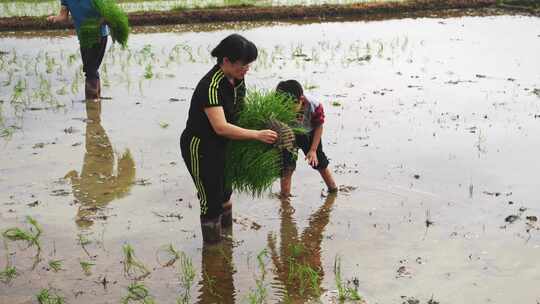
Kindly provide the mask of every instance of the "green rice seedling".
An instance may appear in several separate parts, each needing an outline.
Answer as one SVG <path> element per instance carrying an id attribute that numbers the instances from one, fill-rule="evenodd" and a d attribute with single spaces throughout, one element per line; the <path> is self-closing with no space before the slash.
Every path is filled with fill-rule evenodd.
<path id="1" fill-rule="evenodd" d="M 6 61 L 3 56 L 0 56 L 0 71 L 4 71 L 6 67 Z"/>
<path id="2" fill-rule="evenodd" d="M 160 122 L 159 124 L 161 128 L 165 129 L 169 127 L 169 123 L 165 122 Z"/>
<path id="3" fill-rule="evenodd" d="M 320 288 L 319 284 L 320 280 L 320 275 L 318 271 L 307 264 L 299 262 L 299 259 L 303 254 L 305 250 L 304 246 L 299 243 L 295 244 L 290 244 L 290 257 L 288 257 L 289 269 L 288 274 L 288 278 L 289 282 L 293 282 L 297 283 L 299 288 L 298 291 L 301 296 L 305 296 L 307 291 L 311 290 L 312 294 L 318 297 L 320 296 Z"/>
<path id="4" fill-rule="evenodd" d="M 215 286 L 217 279 L 218 278 L 209 275 L 208 272 L 204 271 L 203 275 L 203 279 L 206 283 L 208 290 L 211 295 L 220 297 L 216 292 Z"/>
<path id="5" fill-rule="evenodd" d="M 268 257 L 268 252 L 265 247 L 257 256 L 257 262 L 259 270 L 261 274 L 259 278 L 256 279 L 256 288 L 252 291 L 248 297 L 251 304 L 252 303 L 264 303 L 266 299 L 268 294 L 266 286 L 264 284 L 267 272 L 266 269 L 266 264 L 263 260 Z"/>
<path id="6" fill-rule="evenodd" d="M 71 90 L 72 94 L 77 94 L 79 90 L 79 84 L 80 78 L 77 76 L 80 74 L 76 73 L 75 72 L 75 77 L 73 77 L 73 80 L 71 84 Z"/>
<path id="7" fill-rule="evenodd" d="M 269 189 L 275 180 L 280 177 L 281 165 L 281 151 L 274 146 L 265 144 L 257 141 L 232 141 L 227 148 L 226 183 L 236 191 L 249 193 L 254 196 L 260 196 Z M 287 96 L 273 92 L 251 92 L 246 97 L 244 104 L 238 113 L 238 118 L 237 125 L 245 128 L 258 130 L 268 128 L 269 121 L 273 119 L 287 125 L 294 125 L 296 114 L 294 108 L 294 104 L 291 98 Z"/>
<path id="8" fill-rule="evenodd" d="M 291 55 L 293 58 L 298 57 L 307 57 L 303 50 L 303 46 L 304 45 L 300 44 L 295 46 L 292 48 L 292 53 Z"/>
<path id="9" fill-rule="evenodd" d="M 88 245 L 92 243 L 92 241 L 88 239 L 88 237 L 82 234 L 79 234 L 78 237 L 78 241 L 79 245 L 84 246 Z"/>
<path id="10" fill-rule="evenodd" d="M 13 80 L 14 71 L 11 69 L 7 71 L 8 75 L 8 79 L 3 82 L 3 86 L 6 86 L 4 87 L 10 86 Z"/>
<path id="11" fill-rule="evenodd" d="M 351 288 L 353 287 L 348 286 L 348 283 L 344 282 L 342 278 L 341 267 L 341 260 L 339 256 L 336 256 L 334 263 L 334 268 L 335 282 L 337 286 L 338 292 L 338 299 L 341 301 L 351 300 L 354 301 L 361 301 L 362 299 L 358 292 L 357 287 Z"/>
<path id="12" fill-rule="evenodd" d="M 0 273 L 0 281 L 6 284 L 10 283 L 13 279 L 15 279 L 18 274 L 18 273 L 15 267 L 11 266 L 6 266 L 6 268 L 2 271 Z"/>
<path id="13" fill-rule="evenodd" d="M 52 73 L 54 68 L 56 64 L 54 57 L 50 57 L 47 52 L 46 54 L 45 52 L 45 56 L 46 72 L 47 74 L 51 74 Z"/>
<path id="14" fill-rule="evenodd" d="M 176 250 L 172 244 L 170 244 L 164 246 L 158 250 L 157 255 L 157 259 L 158 263 L 164 267 L 168 267 L 174 265 L 178 259 L 180 259 L 182 253 Z M 160 260 L 160 254 L 162 254 L 166 255 L 166 262 L 161 264 Z"/>
<path id="15" fill-rule="evenodd" d="M 25 241 L 28 243 L 28 247 L 29 247 L 33 244 L 34 238 L 33 234 L 29 231 L 24 230 L 20 228 L 14 227 L 15 228 L 10 228 L 4 231 L 3 233 L 3 237 L 6 238 L 11 241 Z"/>
<path id="16" fill-rule="evenodd" d="M 144 77 L 146 79 L 152 79 L 154 76 L 154 74 L 152 70 L 152 66 L 151 64 L 147 64 L 145 68 Z"/>
<path id="17" fill-rule="evenodd" d="M 54 271 L 54 272 L 58 272 L 58 271 L 62 270 L 62 260 L 50 260 L 48 266 L 49 264 L 50 269 Z"/>
<path id="18" fill-rule="evenodd" d="M 247 296 L 249 304 L 260 304 L 265 303 L 268 296 L 268 292 L 267 288 L 265 284 L 266 272 L 266 265 L 264 261 L 264 258 L 268 257 L 268 252 L 265 247 L 257 256 L 257 261 L 259 270 L 261 273 L 260 277 L 256 278 L 256 285 L 255 289 L 250 290 L 249 294 Z"/>
<path id="19" fill-rule="evenodd" d="M 86 253 L 88 257 L 90 257 L 90 253 L 88 251 L 86 247 L 87 245 L 91 244 L 91 242 L 86 236 L 82 234 L 78 234 L 78 242 L 81 247 L 85 253 Z"/>
<path id="20" fill-rule="evenodd" d="M 27 221 L 32 227 L 28 230 L 24 230 L 17 227 L 7 229 L 2 233 L 3 237 L 11 241 L 26 241 L 29 247 L 36 246 L 39 253 L 41 250 L 41 246 L 39 238 L 42 232 L 41 228 L 38 224 L 36 220 L 29 216 L 26 217 Z"/>
<path id="21" fill-rule="evenodd" d="M 63 67 L 64 66 L 60 64 L 58 65 L 57 66 L 56 74 L 58 77 L 62 77 L 64 73 Z"/>
<path id="22" fill-rule="evenodd" d="M 303 86 L 306 91 L 311 91 L 318 88 L 319 87 L 318 85 L 307 82 L 303 85 Z"/>
<path id="23" fill-rule="evenodd" d="M 179 270 L 180 274 L 180 282 L 183 288 L 184 288 L 188 293 L 191 288 L 195 279 L 196 275 L 196 270 L 194 266 L 193 265 L 192 259 L 184 253 L 181 253 L 180 256 Z"/>
<path id="24" fill-rule="evenodd" d="M 65 95 L 67 94 L 67 90 L 65 85 L 64 84 L 61 88 L 56 91 L 56 94 L 59 95 Z"/>
<path id="25" fill-rule="evenodd" d="M 135 279 L 141 279 L 149 275 L 150 272 L 143 263 L 138 260 L 135 255 L 134 249 L 129 244 L 125 244 L 123 247 L 124 258 L 123 262 L 125 275 L 129 276 L 132 275 L 138 275 Z"/>
<path id="26" fill-rule="evenodd" d="M 381 41 L 377 41 L 378 47 L 377 53 L 377 57 L 382 58 L 384 53 L 384 45 Z"/>
<path id="27" fill-rule="evenodd" d="M 52 87 L 50 82 L 47 78 L 40 74 L 39 78 L 40 80 L 38 89 L 34 91 L 34 98 L 38 99 L 43 102 L 46 102 L 50 104 L 56 104 L 57 99 L 53 96 L 52 91 Z"/>
<path id="28" fill-rule="evenodd" d="M 128 304 L 132 302 L 135 302 L 145 304 L 154 304 L 155 302 L 153 298 L 151 297 L 149 292 L 147 288 L 144 284 L 140 283 L 133 283 L 129 285 L 127 289 L 128 293 L 121 301 L 122 304 Z"/>
<path id="29" fill-rule="evenodd" d="M 72 66 L 77 60 L 77 55 L 75 54 L 70 54 L 68 57 L 67 62 L 69 66 Z"/>
<path id="30" fill-rule="evenodd" d="M 80 264 L 82 269 L 85 274 L 85 275 L 90 276 L 91 274 L 91 267 L 94 266 L 95 266 L 95 264 L 90 262 L 84 261 L 80 261 Z"/>
<path id="31" fill-rule="evenodd" d="M 23 94 L 27 87 L 26 82 L 26 80 L 20 79 L 19 79 L 13 88 L 13 92 L 11 98 L 11 103 L 13 104 L 17 104 L 24 103 L 23 98 Z"/>
<path id="32" fill-rule="evenodd" d="M 110 87 L 110 83 L 108 71 L 107 64 L 103 64 L 102 68 L 101 77 L 101 82 L 104 88 L 105 87 Z"/>
<path id="33" fill-rule="evenodd" d="M 233 262 L 232 257 L 228 256 L 223 247 L 220 247 L 219 249 L 219 253 L 225 262 L 227 267 L 229 267 L 232 269 L 236 268 L 235 267 Z"/>
<path id="34" fill-rule="evenodd" d="M 13 47 L 11 54 L 12 52 L 12 58 L 10 59 L 8 63 L 11 65 L 15 65 L 16 64 L 18 60 L 17 52 Z"/>
<path id="35" fill-rule="evenodd" d="M 299 294 L 303 297 L 308 289 L 310 289 L 316 297 L 320 296 L 320 289 L 319 285 L 320 277 L 318 272 L 314 269 L 308 265 L 298 264 L 295 269 L 294 275 L 297 279 L 299 283 Z"/>
<path id="36" fill-rule="evenodd" d="M 15 129 L 11 127 L 3 128 L 5 127 L 0 126 L 0 138 L 11 138 L 11 137 L 14 133 Z"/>
<path id="37" fill-rule="evenodd" d="M 41 290 L 37 296 L 36 295 L 39 304 L 64 304 L 65 302 L 64 298 L 55 293 L 50 293 L 52 292 L 48 289 L 41 289 Z"/>
<path id="38" fill-rule="evenodd" d="M 193 265 L 191 258 L 184 253 L 180 253 L 180 258 L 179 256 L 180 262 L 179 268 L 180 276 L 180 283 L 183 289 L 182 295 L 177 299 L 177 304 L 185 304 L 190 303 L 191 295 L 191 289 L 193 285 L 196 275 L 196 271 Z M 212 286 L 209 280 L 209 286 Z M 207 279 L 206 277 L 203 279 Z"/>
<path id="39" fill-rule="evenodd" d="M 143 48 L 138 51 L 135 57 L 137 61 L 138 64 L 141 65 L 152 60 L 156 57 L 152 49 L 152 45 L 148 44 L 146 44 Z"/>
<path id="40" fill-rule="evenodd" d="M 259 269 L 263 275 L 264 277 L 266 274 L 266 264 L 264 261 L 264 259 L 268 257 L 268 251 L 265 247 L 265 249 L 261 250 L 257 256 L 257 261 Z"/>

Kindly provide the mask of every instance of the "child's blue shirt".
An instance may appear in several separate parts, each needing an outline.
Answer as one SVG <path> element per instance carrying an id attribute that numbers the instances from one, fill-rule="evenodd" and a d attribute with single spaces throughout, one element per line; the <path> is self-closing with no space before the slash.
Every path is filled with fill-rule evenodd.
<path id="1" fill-rule="evenodd" d="M 81 25 L 86 19 L 91 18 L 100 18 L 101 16 L 94 7 L 91 0 L 61 0 L 61 5 L 67 7 L 72 17 L 77 33 L 79 30 Z M 109 35 L 109 29 L 107 25 L 101 25 L 101 33 L 102 37 Z"/>

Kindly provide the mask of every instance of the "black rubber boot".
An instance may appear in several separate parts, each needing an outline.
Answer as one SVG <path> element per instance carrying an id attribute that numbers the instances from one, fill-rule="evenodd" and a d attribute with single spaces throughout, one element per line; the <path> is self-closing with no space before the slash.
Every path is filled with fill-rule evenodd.
<path id="1" fill-rule="evenodd" d="M 210 244 L 219 243 L 222 237 L 222 225 L 221 223 L 222 219 L 221 215 L 214 219 L 201 219 L 201 229 L 204 243 Z"/>

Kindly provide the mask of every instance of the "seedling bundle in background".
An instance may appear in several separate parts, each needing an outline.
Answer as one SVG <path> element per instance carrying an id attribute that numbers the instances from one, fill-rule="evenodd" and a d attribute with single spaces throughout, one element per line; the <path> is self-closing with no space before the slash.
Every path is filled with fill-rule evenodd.
<path id="1" fill-rule="evenodd" d="M 127 44 L 130 29 L 127 14 L 118 6 L 114 0 L 92 0 L 92 4 L 101 16 L 101 18 L 90 18 L 84 21 L 81 26 L 78 33 L 80 44 L 82 48 L 90 48 L 98 44 L 101 38 L 101 25 L 106 23 L 109 27 L 112 40 L 119 43 L 124 48 Z"/>
<path id="2" fill-rule="evenodd" d="M 247 192 L 254 196 L 259 196 L 270 188 L 274 181 L 279 179 L 282 165 L 281 152 L 287 150 L 293 152 L 294 144 L 294 137 L 291 132 L 302 133 L 303 129 L 291 129 L 296 122 L 295 104 L 290 96 L 272 92 L 251 92 L 246 97 L 244 106 L 238 114 L 237 125 L 244 128 L 257 130 L 266 129 L 272 129 L 278 133 L 278 140 L 275 145 L 270 145 L 257 141 L 231 141 L 227 149 L 226 178 L 227 185 L 240 192 Z"/>

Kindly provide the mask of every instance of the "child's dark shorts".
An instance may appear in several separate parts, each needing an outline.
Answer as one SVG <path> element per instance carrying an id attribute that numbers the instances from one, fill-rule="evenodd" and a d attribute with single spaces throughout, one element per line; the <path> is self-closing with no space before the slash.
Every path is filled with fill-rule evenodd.
<path id="1" fill-rule="evenodd" d="M 282 170 L 281 174 L 283 175 L 287 172 L 294 171 L 296 168 L 297 155 L 294 154 L 288 151 L 284 150 L 282 153 Z M 313 131 L 308 134 L 304 134 L 296 135 L 296 145 L 303 151 L 305 156 L 309 151 L 311 145 L 313 137 Z M 329 164 L 329 161 L 323 150 L 322 142 L 322 138 L 317 148 L 316 153 L 318 161 L 318 166 L 312 166 L 313 169 L 318 170 L 323 170 L 327 168 Z"/>

